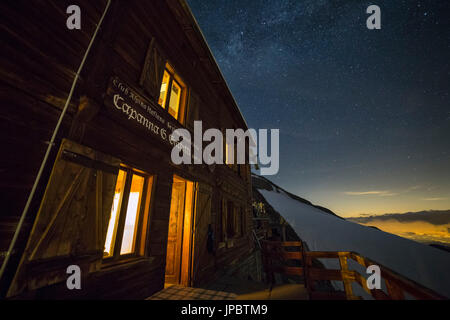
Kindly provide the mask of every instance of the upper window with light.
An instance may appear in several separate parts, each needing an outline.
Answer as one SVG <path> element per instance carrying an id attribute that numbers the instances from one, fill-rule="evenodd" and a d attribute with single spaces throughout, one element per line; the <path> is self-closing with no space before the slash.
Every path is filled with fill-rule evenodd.
<path id="1" fill-rule="evenodd" d="M 173 68 L 167 63 L 166 66 L 163 77 L 160 91 L 160 95 L 158 100 L 158 104 L 162 107 L 167 110 L 169 114 L 183 124 L 185 116 L 186 94 L 186 87 L 184 83 L 181 79 L 175 72 Z"/>

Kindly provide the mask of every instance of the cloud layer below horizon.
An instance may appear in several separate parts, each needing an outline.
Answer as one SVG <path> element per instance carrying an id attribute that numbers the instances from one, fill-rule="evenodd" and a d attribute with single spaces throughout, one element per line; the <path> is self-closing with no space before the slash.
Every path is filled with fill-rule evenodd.
<path id="1" fill-rule="evenodd" d="M 431 211 L 413 212 L 401 214 L 389 214 L 373 216 L 364 216 L 346 219 L 363 225 L 376 227 L 384 231 L 417 241 L 427 243 L 440 243 L 450 245 L 450 210 L 443 211 Z"/>

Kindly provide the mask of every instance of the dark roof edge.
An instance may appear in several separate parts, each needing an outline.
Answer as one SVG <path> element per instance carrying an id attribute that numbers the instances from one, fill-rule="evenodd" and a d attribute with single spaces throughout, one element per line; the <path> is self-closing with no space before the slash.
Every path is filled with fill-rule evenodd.
<path id="1" fill-rule="evenodd" d="M 200 43 L 204 48 L 208 56 L 215 68 L 217 73 L 221 79 L 221 85 L 223 86 L 229 97 L 228 97 L 233 106 L 239 114 L 242 121 L 248 129 L 248 125 L 229 87 L 227 82 L 224 77 L 210 48 L 203 33 L 200 28 L 198 23 L 193 14 L 189 6 L 185 0 L 179 0 L 174 2 L 180 5 L 187 18 L 191 22 L 193 27 L 193 31 L 195 32 Z"/>

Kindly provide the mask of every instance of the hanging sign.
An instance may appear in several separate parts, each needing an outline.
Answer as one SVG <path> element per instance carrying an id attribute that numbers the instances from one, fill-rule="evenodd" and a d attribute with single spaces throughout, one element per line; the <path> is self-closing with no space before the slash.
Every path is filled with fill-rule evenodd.
<path id="1" fill-rule="evenodd" d="M 182 128 L 182 126 L 172 119 L 170 115 L 159 106 L 144 97 L 117 77 L 112 77 L 109 83 L 105 100 L 105 104 L 109 109 L 114 117 L 124 123 L 126 126 L 157 139 L 169 146 L 173 146 L 173 142 L 170 137 L 173 131 L 178 128 Z"/>

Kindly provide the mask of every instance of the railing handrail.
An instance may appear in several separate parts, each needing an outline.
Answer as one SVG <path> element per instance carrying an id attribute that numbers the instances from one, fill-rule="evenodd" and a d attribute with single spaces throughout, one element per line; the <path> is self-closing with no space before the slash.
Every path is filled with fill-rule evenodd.
<path id="1" fill-rule="evenodd" d="M 261 241 L 263 250 L 267 251 L 263 255 L 263 262 L 269 277 L 273 282 L 273 272 L 281 273 L 301 275 L 305 277 L 305 285 L 309 292 L 312 299 L 324 297 L 331 298 L 342 297 L 341 293 L 326 293 L 324 294 L 314 291 L 315 281 L 325 280 L 326 281 L 342 281 L 344 285 L 345 299 L 363 299 L 353 294 L 352 283 L 355 282 L 361 286 L 366 292 L 376 299 L 385 300 L 404 300 L 406 292 L 415 298 L 427 300 L 443 300 L 447 298 L 420 284 L 388 268 L 383 265 L 365 257 L 356 252 L 350 251 L 306 251 L 303 241 L 292 241 L 286 242 L 265 240 Z M 360 265 L 366 268 L 371 265 L 376 265 L 380 267 L 381 277 L 385 281 L 387 293 L 380 289 L 369 289 L 365 278 L 357 271 L 348 269 L 348 259 L 353 260 Z M 340 269 L 329 269 L 317 268 L 312 266 L 312 260 L 322 258 L 339 259 L 340 265 Z M 284 261 L 289 260 L 298 260 L 302 261 L 303 267 L 294 267 L 274 266 L 272 259 L 274 257 Z M 301 251 L 285 251 L 283 247 L 299 247 Z"/>

